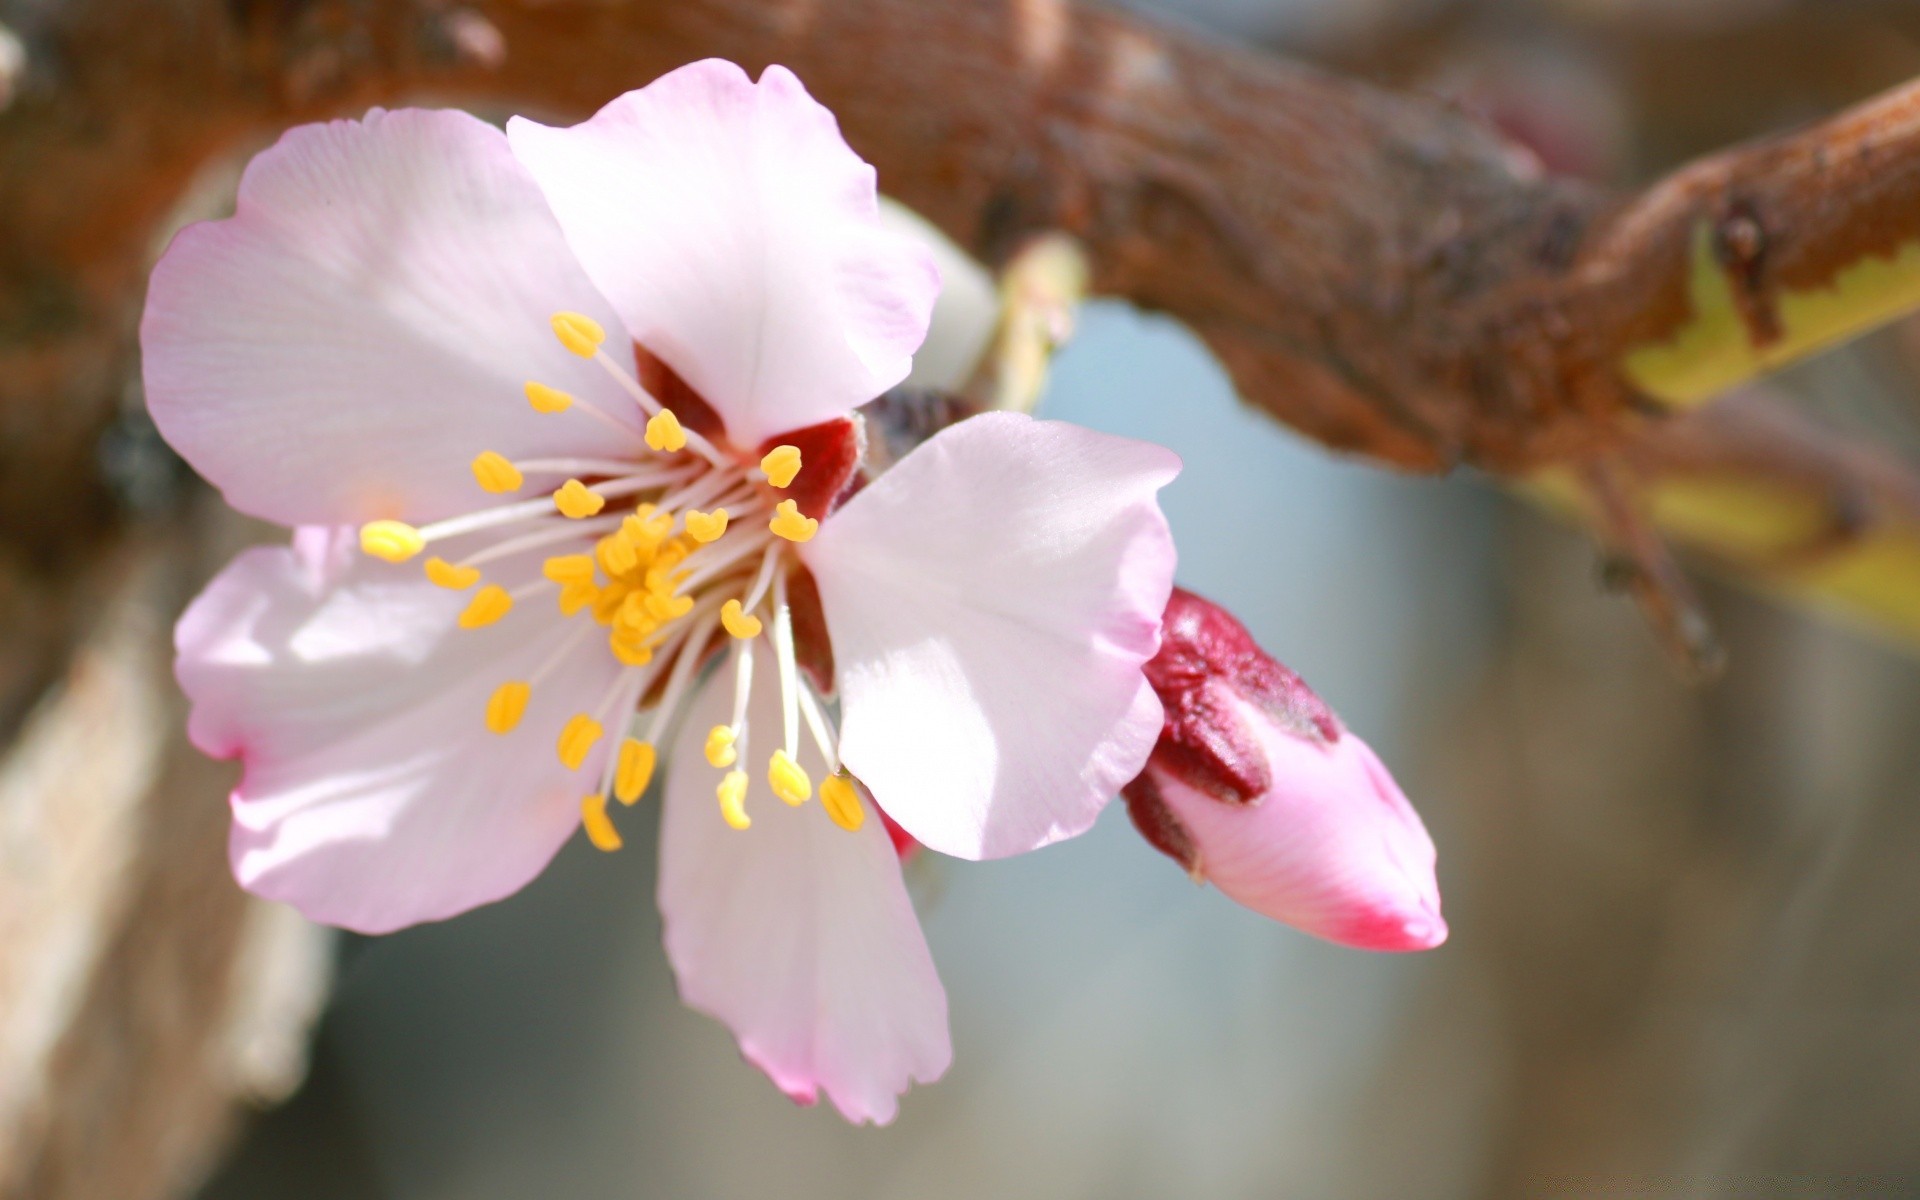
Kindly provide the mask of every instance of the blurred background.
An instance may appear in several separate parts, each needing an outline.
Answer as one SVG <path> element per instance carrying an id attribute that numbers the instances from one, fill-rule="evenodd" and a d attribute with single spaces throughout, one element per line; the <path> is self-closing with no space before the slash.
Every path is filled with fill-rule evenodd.
<path id="1" fill-rule="evenodd" d="M 1052 370 L 1045 414 L 1172 446 L 1189 466 L 1164 499 L 1181 546 L 1180 583 L 1230 607 L 1382 753 L 1434 832 L 1452 940 L 1434 953 L 1395 958 L 1339 949 L 1266 922 L 1189 881 L 1137 837 L 1116 805 L 1089 836 L 1007 863 L 917 859 L 909 875 L 951 1004 L 956 1062 L 943 1083 L 910 1093 L 892 1129 L 849 1129 L 829 1110 L 798 1111 L 737 1057 L 723 1028 L 679 1006 L 658 940 L 650 839 L 604 856 L 576 842 L 522 895 L 452 921 L 376 940 L 263 937 L 258 1034 L 229 1048 L 262 1097 L 297 1090 L 239 1127 L 200 1200 L 482 1200 L 643 1197 L 1395 1197 L 1920 1195 L 1920 668 L 1909 653 L 1709 580 L 1702 584 L 1731 666 L 1714 685 L 1681 684 L 1632 606 L 1600 589 L 1591 542 L 1478 478 L 1410 479 L 1334 459 L 1237 403 L 1223 373 L 1179 326 L 1111 303 L 1093 303 Z M 1558 170 L 1630 186 L 1715 147 L 1821 115 L 1920 74 L 1920 3 L 1896 0 L 1142 0 L 1135 8 L 1454 102 L 1502 127 Z M 1761 386 L 1911 460 L 1920 454 L 1920 325 L 1909 321 Z M 174 503 L 190 489 L 153 441 L 134 397 L 101 455 L 134 503 Z M 223 767 L 170 766 L 192 821 L 222 820 Z M 127 621 L 170 622 L 178 588 L 131 600 Z M 310 1048 L 292 1035 L 329 971 L 333 984 Z"/>

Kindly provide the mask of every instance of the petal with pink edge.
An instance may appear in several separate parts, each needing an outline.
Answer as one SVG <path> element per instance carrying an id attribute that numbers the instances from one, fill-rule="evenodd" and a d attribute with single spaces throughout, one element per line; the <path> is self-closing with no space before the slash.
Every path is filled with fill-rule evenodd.
<path id="1" fill-rule="evenodd" d="M 473 457 L 488 449 L 511 457 L 593 455 L 635 443 L 632 435 L 593 419 L 583 408 L 556 416 L 533 412 L 523 386 L 534 379 L 596 402 L 627 427 L 636 427 L 635 407 L 600 368 L 565 351 L 550 330 L 555 311 L 580 311 L 614 328 L 614 316 L 574 260 L 543 199 L 497 129 L 459 111 L 375 111 L 362 120 L 300 126 L 252 161 L 241 183 L 235 216 L 183 229 L 154 270 L 141 332 L 148 406 L 165 439 L 244 512 L 286 524 L 357 523 L 380 516 L 429 521 L 487 501 L 469 473 Z"/>
<path id="2" fill-rule="evenodd" d="M 987 858 L 1024 852 L 1085 831 L 1111 797 L 1140 771 L 1158 735 L 1163 710 L 1140 670 L 1158 646 L 1160 615 L 1170 592 L 1176 552 L 1155 495 L 1180 470 L 1178 458 L 1163 448 L 1066 424 L 995 412 L 944 429 L 853 498 L 800 549 L 819 586 L 842 699 L 842 756 L 894 819 L 921 843 L 952 856 Z"/>
<path id="3" fill-rule="evenodd" d="M 525 607 L 488 629 L 458 630 L 453 620 L 467 597 L 428 585 L 415 571 L 358 556 L 351 532 L 308 529 L 289 547 L 245 551 L 192 603 L 176 629 L 176 673 L 193 706 L 189 736 L 207 754 L 242 759 L 245 773 L 232 798 L 231 858 L 237 880 L 256 895 L 289 903 L 314 920 L 372 934 L 443 918 L 511 894 L 537 875 L 579 823 L 579 799 L 597 784 L 604 743 L 578 772 L 567 772 L 554 752 L 560 728 L 575 711 L 592 708 L 611 684 L 618 664 L 596 643 L 580 647 L 537 687 L 518 729 L 496 736 L 484 724 L 487 701 L 499 682 L 528 678 L 567 636 L 557 619 Z"/>
<path id="4" fill-rule="evenodd" d="M 674 369 L 720 413 L 735 444 L 751 447 L 774 435 L 841 416 L 905 378 L 927 329 L 940 280 L 930 252 L 879 219 L 874 171 L 847 146 L 831 113 L 812 99 L 789 70 L 770 66 L 756 83 L 732 63 L 707 59 L 678 69 L 615 100 L 581 125 L 554 129 L 518 117 L 507 125 L 512 147 L 539 182 L 582 264 L 625 320 L 631 335 Z"/>
<path id="5" fill-rule="evenodd" d="M 902 880 L 899 862 L 882 821 L 870 806 L 861 829 L 849 833 L 829 819 L 817 798 L 793 809 L 774 797 L 765 782 L 766 759 L 780 728 L 779 694 L 763 674 L 749 707 L 748 732 L 755 753 L 747 805 L 752 827 L 734 831 L 723 819 L 714 794 L 720 775 L 701 756 L 706 730 L 726 720 L 732 689 L 717 680 L 691 706 L 669 760 L 660 855 L 659 896 L 666 948 L 685 1003 L 722 1021 L 734 1032 L 744 1055 L 796 1101 L 810 1105 L 823 1090 L 848 1121 L 888 1124 L 911 1082 L 932 1083 L 951 1062 L 945 997 Z M 797 757 L 818 787 L 825 767 L 808 742 Z"/>

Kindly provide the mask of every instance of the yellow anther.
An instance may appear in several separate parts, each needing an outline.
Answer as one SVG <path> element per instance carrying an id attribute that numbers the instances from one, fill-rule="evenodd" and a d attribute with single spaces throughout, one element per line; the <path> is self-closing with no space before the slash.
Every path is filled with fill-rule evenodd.
<path id="1" fill-rule="evenodd" d="M 657 512 L 652 505 L 642 503 L 635 514 L 623 518 L 620 533 L 642 557 L 650 557 L 657 552 L 671 530 L 673 519 L 672 514 Z"/>
<path id="2" fill-rule="evenodd" d="M 745 640 L 759 636 L 764 626 L 758 617 L 743 612 L 742 605 L 738 598 L 726 602 L 721 609 L 721 621 L 727 632 L 736 638 Z"/>
<path id="3" fill-rule="evenodd" d="M 590 794 L 583 797 L 581 803 L 582 824 L 591 843 L 599 850 L 611 852 L 621 849 L 623 842 L 621 836 L 608 815 L 605 795 Z"/>
<path id="4" fill-rule="evenodd" d="M 510 612 L 513 606 L 513 600 L 510 594 L 500 586 L 490 584 L 480 589 L 459 616 L 458 623 L 462 629 L 475 629 L 490 625 L 500 620 Z"/>
<path id="5" fill-rule="evenodd" d="M 717 796 L 723 817 L 728 825 L 735 830 L 744 831 L 750 827 L 751 821 L 744 809 L 744 801 L 749 779 L 745 772 L 736 770 L 726 774 L 717 788 Z"/>
<path id="6" fill-rule="evenodd" d="M 652 644 L 638 643 L 622 637 L 617 633 L 609 637 L 609 647 L 616 659 L 625 665 L 636 667 L 648 665 L 652 661 L 654 649 Z"/>
<path id="7" fill-rule="evenodd" d="M 711 729 L 706 740 L 704 751 L 708 761 L 714 768 L 724 768 L 732 766 L 738 757 L 735 747 L 736 733 L 729 725 L 715 725 Z"/>
<path id="8" fill-rule="evenodd" d="M 842 828 L 851 832 L 860 830 L 864 822 L 865 811 L 857 790 L 849 778 L 840 774 L 834 774 L 823 780 L 819 788 L 822 806 L 834 822 Z"/>
<path id="9" fill-rule="evenodd" d="M 496 734 L 505 734 L 517 727 L 530 700 L 531 684 L 524 681 L 508 681 L 498 686 L 489 698 L 486 711 L 486 723 L 489 730 Z"/>
<path id="10" fill-rule="evenodd" d="M 645 440 L 648 446 L 656 451 L 673 452 L 683 448 L 687 441 L 686 433 L 677 417 L 671 410 L 663 409 L 650 418 L 646 425 Z"/>
<path id="11" fill-rule="evenodd" d="M 558 738 L 557 751 L 560 761 L 570 770 L 578 770 L 583 764 L 587 756 L 602 734 L 602 725 L 587 714 L 579 712 L 569 719 Z"/>
<path id="12" fill-rule="evenodd" d="M 361 527 L 360 542 L 363 553 L 393 563 L 403 563 L 414 557 L 424 548 L 425 540 L 414 526 L 395 520 L 375 520 Z"/>
<path id="13" fill-rule="evenodd" d="M 530 405 L 535 411 L 548 414 L 564 412 L 574 404 L 574 397 L 568 393 L 535 381 L 528 381 L 525 385 L 525 395 Z"/>
<path id="14" fill-rule="evenodd" d="M 578 583 L 591 583 L 594 578 L 594 560 L 584 553 L 549 557 L 544 562 L 542 568 L 543 576 L 550 581 L 564 585 Z"/>
<path id="15" fill-rule="evenodd" d="M 606 337 L 603 327 L 591 318 L 576 312 L 558 312 L 551 317 L 552 329 L 558 339 L 566 349 L 583 358 L 592 358 Z"/>
<path id="16" fill-rule="evenodd" d="M 811 780 L 807 772 L 783 749 L 775 751 L 770 760 L 768 775 L 769 784 L 775 795 L 790 806 L 797 807 L 810 798 L 813 790 Z"/>
<path id="17" fill-rule="evenodd" d="M 600 591 L 593 583 L 575 581 L 563 585 L 558 597 L 558 606 L 563 616 L 572 617 L 599 599 Z"/>
<path id="18" fill-rule="evenodd" d="M 636 590 L 628 593 L 623 599 L 619 612 L 613 617 L 616 629 L 643 635 L 657 630 L 661 622 L 649 612 L 646 603 L 648 593 Z"/>
<path id="19" fill-rule="evenodd" d="M 583 519 L 598 514 L 605 506 L 605 498 L 591 491 L 577 479 L 570 479 L 552 494 L 552 498 L 556 509 L 563 515 L 571 519 Z"/>
<path id="20" fill-rule="evenodd" d="M 646 790 L 656 767 L 656 750 L 650 743 L 631 738 L 623 739 L 619 752 L 614 783 L 614 793 L 622 804 L 633 805 Z"/>
<path id="21" fill-rule="evenodd" d="M 726 508 L 719 508 L 709 513 L 689 509 L 685 515 L 686 530 L 689 536 L 698 543 L 710 543 L 721 537 L 725 532 L 728 524 L 729 516 Z"/>
<path id="22" fill-rule="evenodd" d="M 803 515 L 798 511 L 797 502 L 791 499 L 780 501 L 776 507 L 775 514 L 769 523 L 769 530 L 780 538 L 797 543 L 803 543 L 811 539 L 818 530 L 818 520 Z"/>
<path id="23" fill-rule="evenodd" d="M 424 565 L 425 574 L 430 581 L 440 587 L 452 590 L 464 590 L 472 586 L 480 580 L 482 574 L 478 568 L 449 563 L 436 555 L 428 559 Z"/>
<path id="24" fill-rule="evenodd" d="M 600 591 L 593 604 L 592 611 L 595 621 L 603 625 L 610 624 L 622 610 L 627 597 L 634 592 L 632 585 L 616 579 Z"/>
<path id="25" fill-rule="evenodd" d="M 694 602 L 692 596 L 677 596 L 660 592 L 651 592 L 647 595 L 646 604 L 648 612 L 662 622 L 684 617 L 691 609 Z"/>
<path id="26" fill-rule="evenodd" d="M 639 556 L 632 543 L 619 532 L 601 539 L 595 546 L 595 556 L 601 567 L 610 577 L 623 575 L 635 569 L 639 564 Z"/>
<path id="27" fill-rule="evenodd" d="M 525 481 L 521 471 L 503 456 L 493 451 L 486 451 L 475 457 L 471 465 L 472 471 L 479 486 L 490 493 L 501 494 L 517 491 Z"/>
<path id="28" fill-rule="evenodd" d="M 762 458 L 760 466 L 773 487 L 784 489 L 790 485 L 803 466 L 801 451 L 795 446 L 782 444 L 770 451 Z"/>

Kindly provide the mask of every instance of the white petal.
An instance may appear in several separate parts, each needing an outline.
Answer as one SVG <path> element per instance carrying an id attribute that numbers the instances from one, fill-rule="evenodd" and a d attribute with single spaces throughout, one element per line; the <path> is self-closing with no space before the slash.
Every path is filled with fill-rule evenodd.
<path id="1" fill-rule="evenodd" d="M 522 389 L 532 379 L 597 401 L 631 425 L 635 407 L 596 366 L 569 353 L 554 339 L 549 320 L 556 311 L 580 311 L 616 330 L 613 314 L 573 259 L 541 196 L 496 129 L 462 112 L 374 111 L 364 120 L 297 127 L 251 163 L 240 187 L 236 216 L 182 230 L 153 273 L 142 331 L 147 402 L 165 438 L 242 511 L 287 524 L 356 523 L 379 516 L 427 521 L 487 502 L 469 472 L 472 458 L 489 449 L 509 457 L 599 455 L 630 442 L 581 410 L 547 416 L 531 411 Z"/>
<path id="2" fill-rule="evenodd" d="M 1158 446 L 998 412 L 965 420 L 930 439 L 828 519 L 801 551 L 820 588 L 843 706 L 842 757 L 901 826 L 931 849 L 968 858 L 997 857 L 1033 849 L 1086 830 L 1109 799 L 1140 771 L 1159 731 L 1162 711 L 1140 669 L 1158 646 L 1160 616 L 1170 590 L 1176 554 L 1154 494 L 1179 471 L 1178 458 Z"/>
<path id="3" fill-rule="evenodd" d="M 243 759 L 245 775 L 233 795 L 232 863 L 238 880 L 256 894 L 290 903 L 312 919 L 373 934 L 448 916 L 510 894 L 536 876 L 579 823 L 579 798 L 597 784 L 605 741 L 577 773 L 563 768 L 555 749 L 560 728 L 573 713 L 596 705 L 618 668 L 598 639 L 590 639 L 538 688 L 517 730 L 498 736 L 485 727 L 486 702 L 499 682 L 527 677 L 566 634 L 552 608 L 527 605 L 486 630 L 458 630 L 453 620 L 468 597 L 428 585 L 416 572 L 359 556 L 350 530 L 333 537 L 305 529 L 296 548 L 258 548 L 241 554 L 190 607 L 177 628 L 177 674 L 193 705 L 189 734 L 210 755 Z"/>
<path id="4" fill-rule="evenodd" d="M 722 671 L 690 708 L 667 765 L 659 885 L 665 944 L 685 1003 L 722 1021 L 734 1031 L 743 1054 L 795 1100 L 811 1104 L 823 1089 L 847 1120 L 888 1124 L 911 1082 L 933 1083 L 951 1062 L 946 1002 L 883 823 L 870 808 L 862 829 L 851 833 L 832 823 L 817 798 L 791 809 L 771 793 L 765 779 L 767 759 L 781 734 L 777 690 L 762 672 L 749 713 L 749 828 L 738 832 L 724 823 L 714 792 L 721 775 L 701 755 L 706 730 L 725 719 L 732 700 L 731 677 Z M 804 748 L 798 759 L 818 786 L 825 770 L 818 755 Z"/>
<path id="5" fill-rule="evenodd" d="M 834 119 L 784 67 L 769 67 L 757 84 L 731 63 L 711 59 L 683 67 L 615 100 L 579 126 L 552 129 L 517 117 L 507 128 L 514 151 L 537 177 L 580 260 L 621 315 L 634 338 L 666 362 L 720 413 L 734 442 L 749 448 L 776 434 L 841 416 L 904 378 L 926 330 L 940 278 L 925 247 L 884 227 L 878 216 L 874 171 L 845 144 Z"/>

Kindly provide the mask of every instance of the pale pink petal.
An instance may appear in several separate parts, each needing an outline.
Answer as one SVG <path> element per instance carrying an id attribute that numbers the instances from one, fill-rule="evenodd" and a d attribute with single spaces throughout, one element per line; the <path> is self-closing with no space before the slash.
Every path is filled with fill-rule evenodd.
<path id="1" fill-rule="evenodd" d="M 148 406 L 165 438 L 240 510 L 283 523 L 355 523 L 379 516 L 426 521 L 487 502 L 470 475 L 471 460 L 486 449 L 513 457 L 600 453 L 623 436 L 579 410 L 557 415 L 536 414 L 523 397 L 529 379 L 597 400 L 626 421 L 636 409 L 598 367 L 567 352 L 550 331 L 552 313 L 577 310 L 614 327 L 614 316 L 572 257 L 542 197 L 495 128 L 459 111 L 375 111 L 363 120 L 297 127 L 251 162 L 240 187 L 235 217 L 191 226 L 178 235 L 153 272 L 141 334 Z"/>
<path id="2" fill-rule="evenodd" d="M 750 829 L 735 831 L 723 821 L 714 790 L 722 775 L 704 760 L 701 745 L 711 725 L 724 721 L 732 700 L 731 677 L 719 674 L 690 708 L 667 765 L 659 885 L 665 944 L 685 1003 L 722 1021 L 734 1032 L 743 1054 L 797 1102 L 812 1104 L 823 1089 L 848 1121 L 888 1124 L 910 1084 L 935 1082 L 951 1062 L 945 995 L 924 942 L 885 826 L 870 806 L 862 829 L 849 833 L 830 820 L 817 798 L 791 809 L 771 793 L 765 781 L 767 759 L 781 733 L 777 691 L 763 674 L 748 715 Z M 823 763 L 805 740 L 798 759 L 817 785 L 824 775 Z"/>
<path id="3" fill-rule="evenodd" d="M 1243 729 L 1250 731 L 1264 751 L 1273 784 L 1251 804 L 1224 802 L 1193 788 L 1154 766 L 1148 769 L 1159 796 L 1180 822 L 1194 850 L 1189 868 L 1241 905 L 1321 937 L 1366 950 L 1420 950 L 1439 945 L 1447 936 L 1435 874 L 1436 849 L 1417 813 L 1369 746 L 1349 731 L 1330 743 L 1280 727 L 1253 704 L 1236 700 Z"/>
<path id="4" fill-rule="evenodd" d="M 1178 458 L 1162 448 L 1065 424 L 998 412 L 968 419 L 939 433 L 847 503 L 800 551 L 819 585 L 843 706 L 842 755 L 885 808 L 913 837 L 935 850 L 972 859 L 1024 852 L 1086 830 L 1113 794 L 1138 773 L 1157 737 L 1163 711 L 1140 670 L 1158 646 L 1160 613 L 1169 595 L 1176 552 L 1154 494 L 1179 472 Z"/>
<path id="5" fill-rule="evenodd" d="M 244 775 L 233 795 L 232 864 L 240 884 L 263 897 L 288 902 L 314 920 L 374 934 L 446 916 L 510 895 L 536 875 L 579 823 L 579 797 L 596 787 L 605 743 L 578 772 L 567 772 L 555 754 L 559 729 L 576 710 L 591 709 L 610 686 L 617 664 L 598 642 L 588 641 L 537 689 L 518 729 L 496 736 L 483 723 L 488 698 L 499 682 L 528 677 L 567 635 L 550 608 L 528 604 L 486 630 L 458 630 L 453 620 L 468 597 L 433 587 L 412 570 L 359 556 L 351 532 L 303 531 L 294 548 L 258 548 L 242 553 L 189 608 L 176 629 L 177 675 L 193 706 L 189 727 L 193 742 L 210 755 L 242 759 Z"/>
<path id="6" fill-rule="evenodd" d="M 665 361 L 721 414 L 733 442 L 749 448 L 774 435 L 841 416 L 903 379 L 926 332 L 940 278 L 925 247 L 884 227 L 878 214 L 874 171 L 845 144 L 834 119 L 784 67 L 769 67 L 756 84 L 734 64 L 709 59 L 682 67 L 610 103 L 582 125 L 553 129 L 517 117 L 507 126 L 512 147 L 537 177 L 580 260 L 641 344 Z"/>

